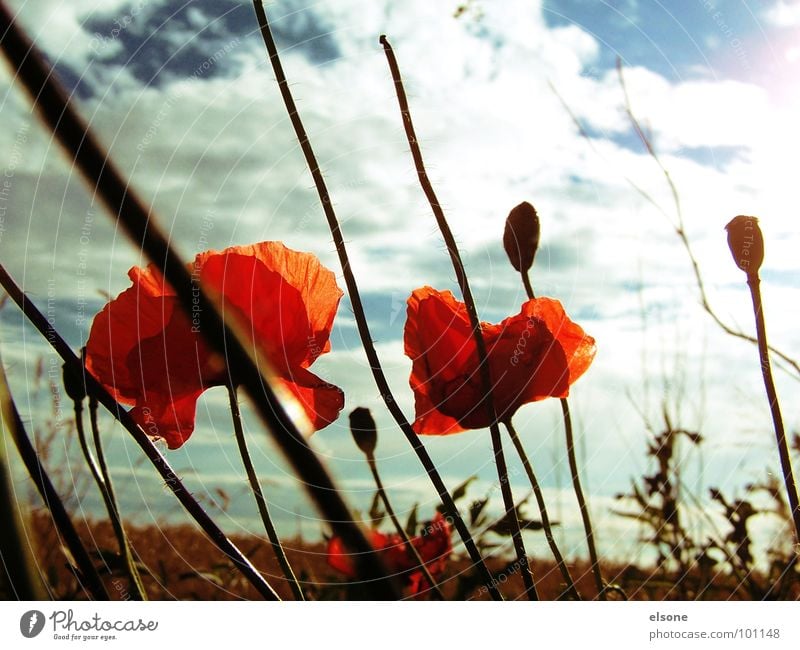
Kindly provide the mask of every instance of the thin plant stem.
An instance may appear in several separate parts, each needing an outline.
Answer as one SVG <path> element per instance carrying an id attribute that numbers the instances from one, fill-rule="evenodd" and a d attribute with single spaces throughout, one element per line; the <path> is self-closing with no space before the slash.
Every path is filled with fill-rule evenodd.
<path id="1" fill-rule="evenodd" d="M 5 527 L 0 535 L 0 589 L 7 584 L 7 597 L 25 601 L 42 600 L 48 599 L 50 595 L 45 591 L 41 576 L 37 571 L 31 551 L 31 541 L 27 536 L 19 509 L 20 502 L 13 487 L 13 479 L 8 461 L 7 451 L 9 447 L 5 433 L 6 426 L 2 425 L 2 435 L 0 435 L 0 519 Z M 4 419 L 0 418 L 0 423 L 4 423 Z"/>
<path id="2" fill-rule="evenodd" d="M 676 221 L 669 221 L 684 248 L 690 261 L 698 289 L 701 305 L 704 310 L 724 332 L 731 336 L 760 345 L 758 336 L 754 337 L 732 327 L 723 321 L 711 305 L 709 301 L 699 263 L 687 235 L 684 223 L 683 212 L 678 191 L 670 173 L 658 154 L 650 138 L 641 125 L 633 110 L 623 72 L 622 59 L 617 58 L 617 74 L 623 94 L 625 111 L 632 127 L 647 151 L 662 173 L 672 196 L 675 209 Z M 777 356 L 793 370 L 789 375 L 796 379 L 800 379 L 800 362 L 779 350 L 768 345 L 769 350 Z M 636 190 L 660 210 L 662 214 L 666 214 L 645 191 L 641 189 L 629 180 Z"/>
<path id="3" fill-rule="evenodd" d="M 361 342 L 380 396 L 417 456 L 441 500 L 447 516 L 455 527 L 473 564 L 478 570 L 489 593 L 494 600 L 502 600 L 502 596 L 476 545 L 466 524 L 424 445 L 415 432 L 396 400 L 389 385 L 373 342 L 357 283 L 353 273 L 342 232 L 323 176 L 295 103 L 277 51 L 263 4 L 260 0 L 254 0 L 253 4 L 261 32 L 282 98 L 316 188 L 336 248 Z"/>
<path id="4" fill-rule="evenodd" d="M 304 594 L 285 553 L 276 529 L 269 514 L 268 505 L 250 456 L 245 437 L 235 387 L 229 382 L 227 387 L 234 430 L 238 447 L 246 472 L 250 486 L 255 498 L 261 518 L 274 553 L 294 596 L 295 600 L 305 601 Z"/>
<path id="5" fill-rule="evenodd" d="M 689 259 L 698 289 L 701 307 L 724 332 L 731 336 L 757 344 L 757 338 L 736 329 L 725 323 L 712 306 L 705 289 L 705 284 L 699 264 L 685 230 L 680 202 L 676 201 L 677 222 L 673 222 L 671 218 L 664 209 L 651 195 L 628 176 L 624 176 L 625 181 L 644 199 L 667 219 L 678 237 Z M 618 62 L 618 72 L 625 99 L 625 110 L 635 132 L 642 142 L 650 156 L 653 157 L 666 178 L 674 199 L 677 195 L 677 190 L 668 171 L 659 158 L 655 149 L 632 110 L 622 72 L 621 62 Z M 591 149 L 601 158 L 606 159 L 595 145 L 573 110 L 552 83 L 548 84 Z M 800 362 L 773 346 L 768 349 L 780 359 L 779 367 L 796 380 L 800 380 Z"/>
<path id="6" fill-rule="evenodd" d="M 606 600 L 605 586 L 595 542 L 593 527 L 589 510 L 581 484 L 575 449 L 573 429 L 568 398 L 561 398 L 560 402 L 565 429 L 566 444 L 571 477 L 583 524 L 589 553 L 592 571 L 598 596 L 602 600 Z"/>
<path id="7" fill-rule="evenodd" d="M 127 571 L 133 598 L 140 601 L 147 600 L 147 596 L 134 560 L 129 542 L 124 530 L 114 494 L 109 479 L 107 469 L 101 447 L 97 446 L 99 436 L 94 436 L 95 446 L 98 456 L 97 461 L 88 445 L 84 423 L 82 401 L 75 399 L 74 404 L 75 424 L 82 453 L 104 502 L 118 544 L 120 556 Z M 102 466 L 98 460 L 103 457 Z M 95 429 L 93 421 L 92 425 L 93 433 Z"/>
<path id="8" fill-rule="evenodd" d="M 568 461 L 574 492 L 578 503 L 589 553 L 592 572 L 598 596 L 602 601 L 606 599 L 605 587 L 594 537 L 593 527 L 590 514 L 581 484 L 575 449 L 573 428 L 568 398 L 561 398 L 560 402 L 564 426 Z M 521 274 L 528 299 L 534 299 L 534 293 L 531 284 L 528 271 L 522 271 Z"/>
<path id="9" fill-rule="evenodd" d="M 523 285 L 525 289 L 527 295 L 529 299 L 534 299 L 535 295 L 530 281 L 529 272 L 526 270 L 522 270 L 520 273 Z"/>
<path id="10" fill-rule="evenodd" d="M 85 378 L 86 390 L 90 397 L 94 396 L 119 422 L 128 432 L 143 451 L 165 483 L 188 513 L 193 518 L 215 546 L 221 551 L 266 600 L 279 600 L 277 594 L 242 552 L 221 530 L 192 495 L 164 457 L 145 433 L 134 421 L 130 415 L 86 369 L 83 363 L 70 346 L 50 324 L 47 319 L 25 295 L 0 263 L 0 283 L 31 323 L 62 359 L 68 372 Z"/>
<path id="11" fill-rule="evenodd" d="M 411 558 L 417 562 L 419 568 L 423 573 L 435 597 L 439 600 L 444 600 L 444 597 L 438 585 L 431 574 L 425 562 L 412 542 L 407 532 L 397 517 L 381 479 L 374 454 L 368 454 L 367 461 L 375 481 L 378 493 L 391 520 L 395 528 L 402 539 L 407 553 Z"/>
<path id="12" fill-rule="evenodd" d="M 542 524 L 546 539 L 559 569 L 566 584 L 566 594 L 577 600 L 582 600 L 553 535 L 552 528 L 543 494 L 532 465 L 523 446 L 520 438 L 510 417 L 503 421 L 530 481 L 539 508 Z"/>
<path id="13" fill-rule="evenodd" d="M 223 320 L 219 296 L 210 297 L 205 288 L 194 282 L 190 272 L 160 228 L 151 208 L 144 204 L 90 131 L 88 125 L 73 108 L 71 100 L 40 52 L 17 23 L 5 3 L 0 2 L 0 47 L 43 120 L 98 198 L 130 238 L 163 274 L 166 281 L 174 290 L 179 303 L 187 316 L 195 312 L 203 313 L 202 335 L 210 350 L 224 357 L 230 367 L 236 368 L 238 383 L 252 401 L 256 412 L 302 481 L 316 506 L 344 542 L 357 553 L 355 568 L 370 594 L 377 599 L 393 600 L 400 597 L 380 558 L 371 552 L 371 546 L 344 501 L 338 488 L 319 457 L 309 444 L 304 433 L 310 433 L 309 422 L 295 423 L 274 389 L 272 363 L 251 343 L 240 325 Z"/>
<path id="14" fill-rule="evenodd" d="M 793 522 L 795 535 L 795 554 L 800 543 L 800 504 L 789 451 L 786 439 L 784 424 L 776 389 L 772 375 L 765 321 L 758 272 L 747 274 L 747 282 L 750 290 L 755 318 L 761 368 L 764 384 L 768 399 L 774 427 L 779 456 Z"/>
<path id="15" fill-rule="evenodd" d="M 70 565 L 77 569 L 76 576 L 81 587 L 95 600 L 109 600 L 109 595 L 59 496 L 39 458 L 38 454 L 28 435 L 12 397 L 1 358 L 0 359 L 0 407 L 5 428 L 10 434 L 28 473 L 50 513 L 56 528 L 68 552 Z"/>
<path id="16" fill-rule="evenodd" d="M 477 351 L 479 366 L 478 370 L 485 395 L 485 406 L 488 419 L 492 444 L 505 510 L 512 524 L 512 538 L 527 596 L 533 600 L 539 600 L 529 564 L 511 490 L 493 398 L 493 385 L 488 362 L 487 352 L 476 307 L 458 248 L 443 211 L 428 177 L 413 124 L 408 103 L 396 58 L 386 36 L 382 35 L 379 40 L 383 46 L 394 84 L 406 134 L 420 185 L 429 203 L 449 254 L 466 307 Z"/>
<path id="17" fill-rule="evenodd" d="M 140 573 L 136 565 L 136 560 L 128 538 L 124 531 L 111 475 L 107 464 L 99 427 L 98 416 L 98 402 L 95 396 L 89 395 L 89 403 L 90 425 L 99 468 L 108 491 L 108 495 L 119 526 L 119 534 L 125 542 L 125 560 L 128 566 L 131 577 L 143 600 L 147 600 L 146 591 L 142 582 Z"/>

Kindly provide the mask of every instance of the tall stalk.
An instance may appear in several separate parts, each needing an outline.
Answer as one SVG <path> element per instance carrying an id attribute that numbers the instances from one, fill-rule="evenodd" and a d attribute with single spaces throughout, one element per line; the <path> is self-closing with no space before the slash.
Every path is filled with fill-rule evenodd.
<path id="1" fill-rule="evenodd" d="M 159 269 L 167 282 L 174 290 L 179 303 L 187 315 L 198 310 L 204 314 L 203 336 L 211 351 L 224 357 L 230 366 L 236 368 L 240 385 L 252 401 L 256 412 L 306 487 L 312 500 L 340 537 L 359 554 L 355 560 L 356 571 L 365 581 L 372 596 L 379 599 L 396 599 L 399 595 L 381 560 L 372 553 L 370 545 L 348 508 L 332 478 L 279 398 L 271 380 L 273 374 L 271 365 L 248 340 L 241 328 L 223 319 L 218 299 L 194 283 L 189 270 L 161 230 L 151 208 L 143 202 L 90 131 L 87 124 L 74 109 L 70 98 L 39 50 L 20 27 L 4 2 L 0 2 L 0 47 L 16 75 L 15 79 L 25 88 L 39 114 L 97 197 L 130 238 Z M 265 582 L 259 586 L 266 596 L 271 590 L 263 590 Z"/>
<path id="2" fill-rule="evenodd" d="M 779 401 L 771 370 L 770 349 L 767 336 L 761 291 L 759 271 L 765 256 L 763 235 L 760 228 L 758 219 L 754 216 L 738 215 L 726 225 L 728 244 L 735 264 L 746 274 L 747 284 L 750 292 L 754 314 L 761 371 L 766 394 L 768 399 L 783 477 L 794 527 L 796 550 L 800 549 L 800 504 Z"/>
<path id="3" fill-rule="evenodd" d="M 756 324 L 761 371 L 772 417 L 778 451 L 785 487 L 788 497 L 795 534 L 795 548 L 800 541 L 800 503 L 790 455 L 779 401 L 772 373 L 760 285 L 760 280 L 757 273 L 748 276 L 747 282 L 750 289 Z"/>
<path id="4" fill-rule="evenodd" d="M 305 601 L 305 596 L 285 553 L 278 534 L 270 516 L 267 502 L 249 453 L 242 425 L 241 415 L 236 394 L 236 388 L 228 382 L 227 387 L 234 431 L 238 447 L 252 492 L 256 501 L 261 519 L 264 525 L 270 544 L 282 571 L 290 587 L 295 600 Z"/>
<path id="5" fill-rule="evenodd" d="M 511 488 L 495 408 L 487 352 L 476 307 L 456 242 L 427 174 L 412 120 L 408 103 L 396 58 L 387 38 L 382 34 L 380 41 L 384 48 L 394 84 L 403 120 L 404 129 L 414 162 L 419 182 L 429 203 L 449 254 L 468 314 L 477 351 L 480 378 L 485 396 L 485 406 L 488 418 L 492 445 L 506 515 L 512 524 L 512 538 L 521 572 L 526 594 L 531 600 L 539 600 L 529 565 Z"/>
<path id="6" fill-rule="evenodd" d="M 594 531 L 588 506 L 582 488 L 575 449 L 574 435 L 568 398 L 561 398 L 560 402 L 564 426 L 568 461 L 573 489 L 578 503 L 590 558 L 591 568 L 598 596 L 602 600 L 606 600 L 606 590 L 595 542 Z M 527 269 L 522 269 L 521 274 L 528 299 L 535 298 Z"/>
<path id="7" fill-rule="evenodd" d="M 0 437 L 0 521 L 4 522 L 4 529 L 0 537 L 0 556 L 2 563 L 0 570 L 0 590 L 7 584 L 7 598 L 28 601 L 47 599 L 49 595 L 45 590 L 30 550 L 30 541 L 27 536 L 19 509 L 19 500 L 13 486 L 13 479 L 7 454 L 10 445 L 5 434 L 6 429 L 5 418 L 0 418 L 0 426 L 2 430 Z"/>
<path id="8" fill-rule="evenodd" d="M 337 251 L 358 331 L 373 377 L 382 399 L 417 456 L 437 492 L 446 512 L 456 529 L 473 564 L 479 571 L 489 593 L 494 600 L 503 599 L 452 497 L 422 442 L 413 430 L 408 420 L 393 395 L 374 346 L 355 277 L 352 271 L 343 235 L 323 176 L 294 100 L 277 51 L 262 0 L 252 0 L 261 32 L 282 98 L 316 188 Z"/>
<path id="9" fill-rule="evenodd" d="M 90 556 L 83 544 L 59 496 L 39 458 L 38 454 L 27 433 L 10 391 L 2 360 L 0 356 L 0 408 L 5 425 L 5 429 L 9 431 L 25 467 L 51 516 L 68 556 L 69 564 L 78 569 L 76 576 L 82 588 L 95 600 L 109 600 L 109 595 Z"/>
<path id="10" fill-rule="evenodd" d="M 0 263 L 0 283 L 28 320 L 63 360 L 67 372 L 85 378 L 87 393 L 97 399 L 119 422 L 128 432 L 143 451 L 165 483 L 188 513 L 198 524 L 214 545 L 222 552 L 265 599 L 278 600 L 277 594 L 247 558 L 213 521 L 189 491 L 164 457 L 145 433 L 133 420 L 129 414 L 85 368 L 82 361 L 63 338 L 50 324 L 42 312 L 38 310 Z"/>
<path id="11" fill-rule="evenodd" d="M 547 541 L 566 586 L 566 593 L 571 597 L 577 600 L 582 600 L 573 579 L 555 540 L 541 487 L 536 477 L 534 470 L 511 419 L 507 418 L 504 423 L 514 446 L 521 460 L 532 487 L 540 512 L 542 525 Z"/>
<path id="12" fill-rule="evenodd" d="M 99 435 L 94 437 L 98 458 L 96 460 L 89 446 L 85 430 L 82 401 L 73 397 L 76 429 L 82 453 L 104 502 L 118 545 L 120 556 L 128 576 L 133 599 L 141 601 L 147 600 L 146 592 L 142 583 L 128 539 L 124 530 L 102 451 L 102 446 L 98 447 Z M 65 377 L 65 385 L 70 380 Z M 98 461 L 102 457 L 102 467 Z"/>
<path id="13" fill-rule="evenodd" d="M 423 573 L 435 597 L 439 600 L 444 600 L 443 594 L 430 572 L 425 562 L 411 540 L 406 530 L 397 517 L 379 473 L 375 456 L 375 450 L 377 446 L 377 427 L 369 409 L 358 407 L 351 412 L 349 417 L 351 433 L 357 446 L 364 454 L 376 485 L 377 492 L 398 534 L 401 538 L 408 556 L 416 563 L 419 570 Z"/>

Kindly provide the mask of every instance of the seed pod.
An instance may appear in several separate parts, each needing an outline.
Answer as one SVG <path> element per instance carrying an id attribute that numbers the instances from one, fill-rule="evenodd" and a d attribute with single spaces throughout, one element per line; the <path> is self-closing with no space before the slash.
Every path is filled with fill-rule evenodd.
<path id="1" fill-rule="evenodd" d="M 525 272 L 532 266 L 539 242 L 540 234 L 539 218 L 534 207 L 529 202 L 522 202 L 511 210 L 506 220 L 503 241 L 504 248 L 513 267 L 520 272 Z"/>
<path id="2" fill-rule="evenodd" d="M 351 432 L 356 443 L 359 448 L 367 457 L 371 457 L 374 453 L 377 443 L 377 436 L 376 425 L 368 408 L 359 407 L 350 412 L 350 424 Z"/>
<path id="3" fill-rule="evenodd" d="M 756 217 L 740 215 L 730 221 L 726 227 L 729 247 L 735 263 L 743 271 L 750 275 L 756 275 L 764 259 L 764 250 L 763 237 Z"/>

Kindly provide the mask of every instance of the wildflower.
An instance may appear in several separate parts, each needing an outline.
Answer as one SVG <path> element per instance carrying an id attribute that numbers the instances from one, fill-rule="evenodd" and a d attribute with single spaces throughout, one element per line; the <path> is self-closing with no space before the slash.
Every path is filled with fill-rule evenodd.
<path id="1" fill-rule="evenodd" d="M 191 317 L 182 309 L 177 296 L 154 265 L 129 270 L 132 286 L 106 305 L 94 319 L 87 344 L 87 368 L 121 403 L 133 405 L 131 416 L 152 437 L 165 439 L 170 449 L 179 448 L 190 436 L 194 428 L 197 399 L 206 389 L 236 381 L 236 368 L 227 368 L 223 358 L 211 352 L 202 337 L 203 317 L 199 304 L 200 287 L 220 296 L 224 318 L 236 323 L 252 345 L 270 361 L 278 383 L 298 400 L 316 431 L 336 419 L 345 402 L 342 391 L 309 372 L 307 368 L 322 354 L 330 350 L 329 336 L 341 294 L 332 272 L 321 265 L 315 255 L 292 251 L 279 242 L 264 242 L 253 245 L 228 248 L 222 252 L 210 251 L 197 255 L 190 268 L 195 285 Z"/>
<path id="2" fill-rule="evenodd" d="M 369 534 L 371 545 L 380 556 L 389 571 L 402 577 L 412 596 L 421 593 L 430 587 L 415 557 L 408 550 L 400 534 L 388 535 L 372 529 Z M 435 581 L 444 573 L 452 549 L 450 524 L 441 513 L 437 513 L 434 519 L 423 526 L 421 534 L 411 538 L 411 542 L 428 569 Z M 341 538 L 334 536 L 327 543 L 327 560 L 330 566 L 349 578 L 355 578 L 356 574 L 351 554 L 347 551 Z"/>
<path id="3" fill-rule="evenodd" d="M 419 434 L 443 435 L 489 426 L 483 383 L 480 376 L 477 351 L 466 307 L 449 292 L 424 287 L 414 291 L 409 299 L 404 339 L 406 355 L 413 360 L 410 384 L 415 396 L 415 421 L 412 428 Z M 499 421 L 509 419 L 523 404 L 551 397 L 567 397 L 570 387 L 589 367 L 596 353 L 595 341 L 567 317 L 561 304 L 557 300 L 542 297 L 524 302 L 519 314 L 505 319 L 499 324 L 481 323 L 481 329 L 486 345 L 496 414 Z"/>

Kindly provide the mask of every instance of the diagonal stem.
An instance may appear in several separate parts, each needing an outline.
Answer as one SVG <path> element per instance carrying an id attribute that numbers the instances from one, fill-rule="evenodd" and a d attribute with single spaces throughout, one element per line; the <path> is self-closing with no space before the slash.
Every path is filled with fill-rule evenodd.
<path id="1" fill-rule="evenodd" d="M 36 450 L 25 430 L 24 425 L 12 397 L 1 358 L 0 359 L 0 407 L 5 425 L 4 429 L 9 431 L 27 471 L 51 515 L 58 531 L 71 556 L 70 566 L 74 562 L 79 572 L 77 576 L 82 588 L 96 600 L 109 600 L 109 595 L 59 496 L 39 458 Z"/>
<path id="2" fill-rule="evenodd" d="M 7 597 L 22 601 L 45 600 L 52 597 L 37 568 L 31 552 L 31 542 L 23 525 L 20 509 L 20 500 L 15 490 L 7 452 L 10 447 L 5 436 L 5 425 L 0 436 L 0 519 L 5 527 L 0 537 L 0 591 L 7 584 Z"/>
<path id="3" fill-rule="evenodd" d="M 94 445 L 96 450 L 99 467 L 108 491 L 110 501 L 117 518 L 119 527 L 119 534 L 125 542 L 125 560 L 135 586 L 140 592 L 143 600 L 147 600 L 146 591 L 141 580 L 141 576 L 136 565 L 136 559 L 123 528 L 113 484 L 106 460 L 98 423 L 98 400 L 93 396 L 89 396 L 89 404 L 90 424 L 92 431 Z"/>
<path id="4" fill-rule="evenodd" d="M 605 584 L 602 576 L 598 553 L 597 553 L 590 513 L 581 484 L 575 449 L 573 429 L 568 399 L 563 397 L 560 401 L 565 429 L 566 442 L 570 472 L 576 498 L 578 502 L 590 557 L 591 566 L 598 595 L 601 600 L 606 600 Z"/>
<path id="5" fill-rule="evenodd" d="M 688 256 L 698 289 L 701 305 L 704 310 L 726 334 L 759 345 L 759 336 L 754 337 L 728 325 L 713 308 L 708 297 L 697 257 L 687 235 L 684 223 L 683 212 L 677 188 L 668 169 L 661 160 L 650 138 L 644 130 L 633 110 L 623 72 L 622 62 L 619 57 L 616 64 L 618 77 L 624 98 L 624 107 L 628 118 L 636 134 L 644 146 L 648 154 L 659 168 L 664 177 L 673 199 L 677 222 L 673 221 L 667 217 Z M 800 379 L 800 363 L 782 351 L 767 344 L 767 349 L 777 356 L 791 368 L 788 372 L 795 380 Z M 664 211 L 647 192 L 642 189 L 631 180 L 627 179 L 629 184 L 649 202 L 666 216 Z M 570 112 L 576 123 L 578 119 Z M 582 130 L 584 137 L 589 137 Z"/>
<path id="6" fill-rule="evenodd" d="M 46 63 L 43 56 L 16 22 L 4 2 L 0 2 L 0 48 L 16 73 L 16 78 L 28 93 L 41 117 L 96 195 L 130 238 L 157 267 L 174 291 L 186 315 L 198 310 L 204 314 L 203 336 L 211 351 L 223 356 L 230 367 L 235 367 L 240 385 L 252 401 L 258 415 L 306 487 L 313 501 L 337 534 L 357 553 L 356 570 L 373 596 L 379 599 L 397 599 L 398 593 L 381 560 L 374 554 L 363 532 L 355 521 L 332 478 L 279 398 L 272 383 L 272 365 L 249 340 L 240 326 L 224 320 L 220 312 L 219 301 L 193 282 L 190 272 L 157 224 L 151 208 L 144 204 L 90 131 L 86 123 L 73 108 L 68 95 Z"/>
<path id="7" fill-rule="evenodd" d="M 760 279 L 757 272 L 748 274 L 747 282 L 750 289 L 756 324 L 761 370 L 771 412 L 782 471 L 795 531 L 795 553 L 800 543 L 800 504 L 789 451 L 786 439 L 785 430 L 779 402 L 772 374 L 760 286 Z"/>
<path id="8" fill-rule="evenodd" d="M 423 573 L 431 589 L 437 600 L 445 600 L 441 590 L 431 574 L 425 562 L 412 542 L 407 532 L 397 517 L 388 497 L 380 476 L 374 454 L 368 454 L 367 461 L 375 481 L 378 493 L 391 520 L 395 528 L 402 539 L 408 555 L 417 563 L 419 568 Z"/>
<path id="9" fill-rule="evenodd" d="M 427 174 L 416 134 L 414 129 L 409 107 L 395 55 L 386 37 L 382 34 L 380 41 L 384 48 L 394 83 L 405 131 L 414 162 L 419 182 L 428 200 L 446 245 L 467 310 L 478 355 L 480 377 L 485 395 L 485 403 L 494 455 L 506 513 L 512 523 L 512 537 L 526 592 L 530 599 L 538 599 L 527 557 L 510 485 L 494 403 L 492 380 L 488 363 L 488 356 L 475 304 L 457 245 Z"/>
<path id="10" fill-rule="evenodd" d="M 542 524 L 546 539 L 559 569 L 566 584 L 566 590 L 568 595 L 576 600 L 582 600 L 553 535 L 552 528 L 542 491 L 533 468 L 516 430 L 512 423 L 511 418 L 507 418 L 504 423 L 530 481 L 540 512 Z"/>
<path id="11" fill-rule="evenodd" d="M 606 600 L 606 592 L 595 542 L 593 527 L 588 507 L 581 484 L 576 455 L 572 422 L 568 399 L 562 397 L 560 401 L 564 425 L 568 460 L 573 488 L 579 507 L 588 548 L 592 572 L 598 596 L 601 600 Z M 535 296 L 531 284 L 528 271 L 522 271 L 521 274 L 526 293 L 529 299 L 534 300 Z"/>
<path id="12" fill-rule="evenodd" d="M 352 271 L 343 235 L 325 181 L 294 101 L 285 75 L 261 0 L 254 0 L 254 7 L 262 35 L 281 94 L 323 207 L 341 265 L 358 331 L 373 377 L 382 399 L 420 461 L 444 506 L 447 515 L 454 525 L 473 564 L 480 572 L 486 587 L 493 599 L 502 601 L 502 596 L 446 486 L 422 442 L 413 430 L 393 395 L 374 346 L 355 277 Z"/>
<path id="13" fill-rule="evenodd" d="M 96 460 L 88 444 L 84 423 L 82 401 L 75 399 L 74 404 L 74 411 L 77 434 L 82 453 L 104 502 L 118 544 L 120 556 L 127 571 L 131 590 L 134 599 L 141 601 L 147 600 L 146 594 L 132 554 L 128 539 L 123 528 L 121 520 L 102 451 L 102 447 L 98 447 L 99 435 L 95 434 L 94 440 L 98 458 Z M 92 424 L 93 434 L 96 430 L 96 418 L 92 418 Z M 102 466 L 98 460 L 103 457 Z"/>
<path id="14" fill-rule="evenodd" d="M 305 597 L 297 579 L 285 553 L 276 529 L 269 514 L 268 505 L 250 456 L 243 429 L 240 410 L 238 404 L 235 387 L 229 383 L 227 387 L 234 430 L 237 443 L 250 486 L 253 492 L 264 527 L 274 553 L 294 596 L 295 600 L 304 601 Z"/>
<path id="15" fill-rule="evenodd" d="M 277 601 L 279 597 L 243 553 L 234 545 L 208 515 L 184 485 L 167 461 L 144 432 L 133 420 L 129 414 L 85 368 L 81 360 L 67 343 L 49 323 L 44 315 L 34 306 L 0 264 L 0 283 L 32 324 L 48 342 L 65 363 L 66 372 L 85 377 L 87 393 L 97 399 L 120 423 L 132 436 L 178 500 L 218 549 L 228 557 L 235 566 L 264 598 Z"/>

